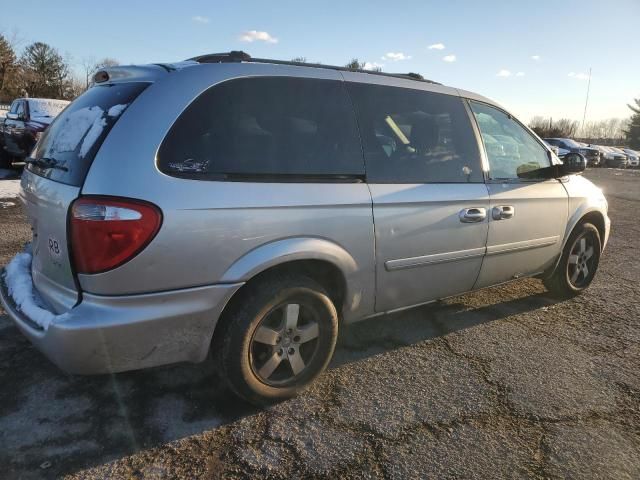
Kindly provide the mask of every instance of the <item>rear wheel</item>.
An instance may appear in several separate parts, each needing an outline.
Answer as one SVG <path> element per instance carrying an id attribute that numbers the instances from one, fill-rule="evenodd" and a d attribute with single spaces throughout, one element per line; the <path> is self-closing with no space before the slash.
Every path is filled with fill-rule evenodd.
<path id="1" fill-rule="evenodd" d="M 0 168 L 10 168 L 12 163 L 12 159 L 10 155 L 6 152 L 2 146 L 0 144 Z"/>
<path id="2" fill-rule="evenodd" d="M 262 405 L 292 397 L 309 385 L 328 365 L 334 351 L 338 330 L 338 316 L 334 305 L 322 286 L 311 278 L 295 275 L 285 275 L 267 278 L 247 287 L 237 308 L 230 311 L 221 332 L 216 332 L 222 336 L 217 343 L 223 375 L 234 392 L 251 403 Z"/>
<path id="3" fill-rule="evenodd" d="M 585 222 L 575 227 L 568 240 L 560 260 L 552 276 L 544 280 L 544 284 L 553 295 L 563 298 L 572 297 L 584 291 L 592 282 L 599 264 L 601 249 L 601 241 L 599 232 L 595 226 Z"/>

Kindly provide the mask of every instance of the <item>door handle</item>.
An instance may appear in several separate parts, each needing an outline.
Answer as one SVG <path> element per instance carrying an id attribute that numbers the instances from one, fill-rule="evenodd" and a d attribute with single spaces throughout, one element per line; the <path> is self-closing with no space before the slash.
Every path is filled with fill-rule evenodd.
<path id="1" fill-rule="evenodd" d="M 459 212 L 459 218 L 462 223 L 476 223 L 484 221 L 486 218 L 486 209 L 481 207 L 473 207 L 464 209 Z"/>
<path id="2" fill-rule="evenodd" d="M 513 206 L 507 205 L 497 206 L 493 207 L 492 212 L 492 216 L 493 220 L 503 220 L 512 218 L 515 214 L 515 210 Z"/>

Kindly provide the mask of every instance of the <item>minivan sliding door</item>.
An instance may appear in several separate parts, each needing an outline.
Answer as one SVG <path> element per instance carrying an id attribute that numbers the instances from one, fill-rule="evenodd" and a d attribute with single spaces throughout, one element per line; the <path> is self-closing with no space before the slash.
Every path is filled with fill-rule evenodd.
<path id="1" fill-rule="evenodd" d="M 358 115 L 367 171 L 367 179 L 372 195 L 376 245 L 376 268 L 377 272 L 376 311 L 387 311 L 468 291 L 473 287 L 480 269 L 485 250 L 489 199 L 484 181 L 478 144 L 463 102 L 459 97 L 421 90 L 351 82 L 361 77 L 356 74 L 344 74 Z"/>

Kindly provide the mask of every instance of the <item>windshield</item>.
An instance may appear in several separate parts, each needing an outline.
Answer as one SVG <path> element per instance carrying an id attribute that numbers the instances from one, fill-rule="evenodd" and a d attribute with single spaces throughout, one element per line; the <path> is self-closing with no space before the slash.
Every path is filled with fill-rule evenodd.
<path id="1" fill-rule="evenodd" d="M 35 119 L 42 118 L 47 119 L 56 117 L 70 102 L 62 100 L 44 99 L 28 99 L 30 118 Z"/>
<path id="2" fill-rule="evenodd" d="M 563 143 L 567 146 L 571 148 L 581 148 L 582 146 L 577 142 L 571 139 L 562 139 Z"/>
<path id="3" fill-rule="evenodd" d="M 56 119 L 46 131 L 32 153 L 32 159 L 53 162 L 61 168 L 46 168 L 42 162 L 29 164 L 28 169 L 53 180 L 72 185 L 80 186 L 84 179 L 94 157 L 107 134 L 127 107 L 146 87 L 147 83 L 124 83 L 98 86 L 91 88 L 77 99 L 60 115 Z"/>

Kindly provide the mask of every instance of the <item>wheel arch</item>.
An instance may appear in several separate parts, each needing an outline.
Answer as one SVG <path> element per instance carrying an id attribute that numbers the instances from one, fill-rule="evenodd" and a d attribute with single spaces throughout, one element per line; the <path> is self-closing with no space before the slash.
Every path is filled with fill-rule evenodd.
<path id="1" fill-rule="evenodd" d="M 597 207 L 592 207 L 584 206 L 584 207 L 576 211 L 568 223 L 564 235 L 560 252 L 552 267 L 542 277 L 550 277 L 556 269 L 561 258 L 570 235 L 578 225 L 587 222 L 592 223 L 598 230 L 601 240 L 601 250 L 604 249 L 606 236 L 606 225 L 605 216 Z"/>
<path id="2" fill-rule="evenodd" d="M 290 273 L 305 275 L 315 280 L 324 287 L 334 303 L 341 318 L 344 310 L 356 309 L 362 295 L 357 280 L 359 268 L 354 258 L 341 246 L 328 240 L 319 238 L 290 238 L 263 245 L 249 252 L 235 262 L 223 275 L 221 282 L 228 283 L 245 283 L 231 297 L 220 314 L 220 318 L 213 333 L 215 339 L 219 324 L 224 324 L 224 317 L 241 301 L 244 294 L 257 282 L 261 281 L 271 275 Z"/>
<path id="3" fill-rule="evenodd" d="M 604 244 L 606 233 L 605 215 L 598 209 L 594 207 L 586 207 L 574 213 L 569 222 L 563 238 L 562 250 L 564 250 L 569 237 L 573 231 L 579 224 L 587 222 L 592 223 L 598 230 L 601 240 L 601 248 L 604 248 Z"/>

